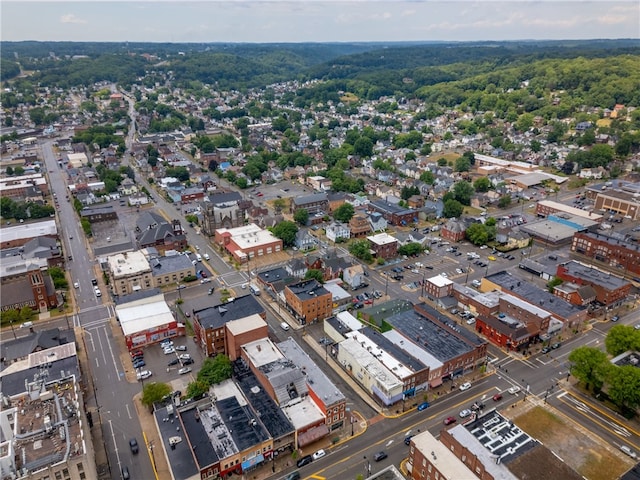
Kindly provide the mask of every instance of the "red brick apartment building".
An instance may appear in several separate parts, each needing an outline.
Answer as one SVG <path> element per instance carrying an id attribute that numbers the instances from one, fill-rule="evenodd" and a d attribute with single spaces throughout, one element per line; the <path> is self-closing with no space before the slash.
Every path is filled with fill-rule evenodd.
<path id="1" fill-rule="evenodd" d="M 581 255 L 620 269 L 620 273 L 625 273 L 629 272 L 636 275 L 640 274 L 640 245 L 628 242 L 606 235 L 594 232 L 576 232 L 573 237 L 571 251 Z"/>
<path id="2" fill-rule="evenodd" d="M 332 315 L 332 294 L 313 278 L 299 283 L 288 285 L 285 289 L 285 298 L 287 306 L 294 314 L 302 325 L 327 318 Z"/>
<path id="3" fill-rule="evenodd" d="M 397 256 L 398 246 L 397 239 L 385 233 L 382 233 L 367 237 L 372 251 L 373 251 L 376 258 L 390 259 Z"/>
<path id="4" fill-rule="evenodd" d="M 574 261 L 570 261 L 560 265 L 558 265 L 556 275 L 563 280 L 571 282 L 580 285 L 589 285 L 596 291 L 596 300 L 605 305 L 612 305 L 622 302 L 629 295 L 632 284 L 622 278 L 589 266 Z"/>

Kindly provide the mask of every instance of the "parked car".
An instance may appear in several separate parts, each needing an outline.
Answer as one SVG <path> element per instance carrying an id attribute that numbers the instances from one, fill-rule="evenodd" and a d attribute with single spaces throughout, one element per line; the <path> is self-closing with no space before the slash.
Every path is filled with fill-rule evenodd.
<path id="1" fill-rule="evenodd" d="M 130 474 L 127 466 L 123 466 L 122 469 L 122 479 L 125 480 L 130 480 Z"/>
<path id="2" fill-rule="evenodd" d="M 405 437 L 404 441 L 405 445 L 410 445 L 411 439 L 413 436 L 414 435 L 409 435 Z"/>
<path id="3" fill-rule="evenodd" d="M 548 346 L 546 346 L 542 348 L 541 353 L 546 354 L 550 352 L 551 350 L 552 349 Z"/>
<path id="4" fill-rule="evenodd" d="M 551 345 L 551 349 L 558 349 L 561 345 L 561 343 L 557 342 Z"/>
<path id="5" fill-rule="evenodd" d="M 325 456 L 326 454 L 325 450 L 323 449 L 321 449 L 312 454 L 313 461 L 321 458 Z"/>
<path id="6" fill-rule="evenodd" d="M 133 368 L 136 369 L 146 366 L 146 363 L 141 359 L 137 360 L 136 359 L 133 363 Z"/>
<path id="7" fill-rule="evenodd" d="M 129 440 L 129 443 L 131 451 L 134 454 L 138 454 L 139 450 L 139 448 L 137 440 L 134 438 L 133 438 Z"/>
<path id="8" fill-rule="evenodd" d="M 173 347 L 169 347 L 164 349 L 163 350 L 164 354 L 167 355 L 175 353 L 175 349 Z"/>
<path id="9" fill-rule="evenodd" d="M 429 407 L 429 403 L 428 402 L 424 402 L 420 404 L 419 404 L 417 408 L 418 411 L 421 411 L 427 409 Z"/>
<path id="10" fill-rule="evenodd" d="M 181 354 L 177 357 L 181 360 L 184 360 L 191 359 L 191 358 L 190 354 Z"/>
<path id="11" fill-rule="evenodd" d="M 174 347 L 176 351 L 186 351 L 187 349 L 188 348 L 184 345 L 179 345 Z"/>
<path id="12" fill-rule="evenodd" d="M 465 418 L 472 414 L 471 410 L 467 409 L 462 409 L 464 410 L 460 411 L 459 415 L 461 418 Z"/>
<path id="13" fill-rule="evenodd" d="M 189 365 L 194 363 L 194 360 L 191 358 L 189 358 L 182 361 L 182 365 Z"/>
<path id="14" fill-rule="evenodd" d="M 298 471 L 294 471 L 287 475 L 284 480 L 300 480 L 301 477 L 299 472 Z"/>
<path id="15" fill-rule="evenodd" d="M 612 322 L 617 322 L 619 320 L 619 316 L 615 315 L 617 316 L 613 316 L 611 319 Z"/>
<path id="16" fill-rule="evenodd" d="M 461 385 L 460 385 L 459 389 L 462 391 L 469 390 L 467 389 L 471 388 L 471 384 L 470 382 L 466 382 Z"/>
<path id="17" fill-rule="evenodd" d="M 143 380 L 151 377 L 152 376 L 152 372 L 148 370 L 145 370 L 138 372 L 137 375 L 136 374 L 137 380 Z"/>
<path id="18" fill-rule="evenodd" d="M 184 367 L 180 369 L 179 368 L 178 373 L 181 375 L 186 374 L 192 371 L 193 370 L 189 367 Z"/>
<path id="19" fill-rule="evenodd" d="M 374 460 L 377 462 L 382 461 L 382 460 L 387 458 L 387 454 L 383 451 L 381 451 L 374 454 Z"/>
<path id="20" fill-rule="evenodd" d="M 448 416 L 448 417 L 444 419 L 443 423 L 445 424 L 443 425 L 448 425 L 452 424 L 456 422 L 456 418 L 452 416 Z"/>
<path id="21" fill-rule="evenodd" d="M 143 351 L 139 350 L 135 350 L 135 351 L 130 352 L 130 354 L 132 358 L 134 357 L 143 356 Z"/>
<path id="22" fill-rule="evenodd" d="M 300 458 L 297 462 L 297 467 L 300 468 L 309 464 L 313 461 L 313 459 L 311 455 L 307 455 L 305 456 Z"/>
<path id="23" fill-rule="evenodd" d="M 623 446 L 620 446 L 620 450 L 627 455 L 632 458 L 635 459 L 637 458 L 637 454 L 629 447 L 625 445 L 621 445 Z"/>
<path id="24" fill-rule="evenodd" d="M 172 359 L 169 363 L 168 361 L 168 366 L 174 366 L 178 364 L 179 363 L 179 359 L 178 358 L 174 358 L 176 359 Z"/>

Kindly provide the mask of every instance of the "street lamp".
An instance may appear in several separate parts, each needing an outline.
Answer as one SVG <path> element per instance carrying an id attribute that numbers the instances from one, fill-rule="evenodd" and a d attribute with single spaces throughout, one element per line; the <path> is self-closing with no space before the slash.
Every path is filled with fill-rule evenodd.
<path id="1" fill-rule="evenodd" d="M 10 325 L 14 338 L 14 339 L 18 339 L 17 338 L 13 325 L 13 319 L 10 320 Z"/>

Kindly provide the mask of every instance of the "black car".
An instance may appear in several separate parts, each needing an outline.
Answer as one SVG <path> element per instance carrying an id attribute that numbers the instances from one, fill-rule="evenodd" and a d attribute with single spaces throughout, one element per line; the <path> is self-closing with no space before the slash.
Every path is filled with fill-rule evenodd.
<path id="1" fill-rule="evenodd" d="M 306 455 L 298 460 L 297 463 L 297 467 L 300 468 L 309 464 L 313 461 L 313 459 L 311 455 Z"/>
<path id="2" fill-rule="evenodd" d="M 555 343 L 551 345 L 551 349 L 556 349 L 560 347 L 562 345 L 558 342 Z"/>
<path id="3" fill-rule="evenodd" d="M 178 364 L 179 362 L 178 358 L 176 358 L 174 359 L 169 362 L 168 361 L 168 366 L 173 366 Z"/>
<path id="4" fill-rule="evenodd" d="M 542 348 L 541 353 L 545 354 L 550 352 L 551 350 L 552 349 L 548 346 L 546 346 Z"/>
<path id="5" fill-rule="evenodd" d="M 194 363 L 194 360 L 192 358 L 188 358 L 182 361 L 182 365 L 189 365 Z"/>
<path id="6" fill-rule="evenodd" d="M 139 451 L 139 447 L 136 439 L 134 438 L 133 438 L 129 440 L 129 442 L 130 448 L 133 454 L 138 454 Z"/>
<path id="7" fill-rule="evenodd" d="M 413 436 L 414 435 L 409 435 L 405 437 L 404 441 L 405 445 L 410 445 L 411 439 Z"/>

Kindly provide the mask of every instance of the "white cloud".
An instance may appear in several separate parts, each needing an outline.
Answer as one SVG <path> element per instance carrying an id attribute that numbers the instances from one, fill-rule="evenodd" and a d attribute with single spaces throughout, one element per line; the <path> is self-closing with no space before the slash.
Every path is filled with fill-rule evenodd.
<path id="1" fill-rule="evenodd" d="M 60 17 L 60 23 L 82 24 L 84 24 L 88 23 L 87 21 L 83 19 L 78 17 L 74 14 L 65 14 Z"/>

